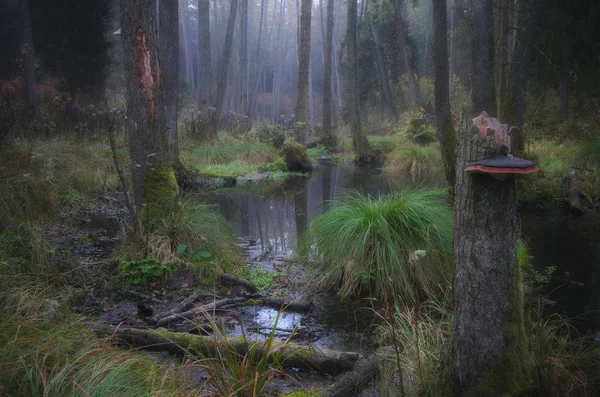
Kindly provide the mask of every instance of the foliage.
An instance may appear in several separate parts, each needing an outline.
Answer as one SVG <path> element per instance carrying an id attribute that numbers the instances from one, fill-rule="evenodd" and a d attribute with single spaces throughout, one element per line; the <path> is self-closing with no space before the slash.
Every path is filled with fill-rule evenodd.
<path id="1" fill-rule="evenodd" d="M 392 152 L 399 146 L 403 144 L 406 140 L 404 135 L 398 133 L 393 135 L 375 136 L 370 136 L 369 140 L 375 148 L 378 148 L 385 156 Z"/>
<path id="2" fill-rule="evenodd" d="M 256 135 L 258 139 L 261 143 L 267 144 L 277 149 L 281 149 L 285 141 L 286 136 L 281 126 L 263 124 L 265 125 L 260 126 Z"/>
<path id="3" fill-rule="evenodd" d="M 230 136 L 224 132 L 219 132 L 216 140 L 212 143 L 196 147 L 182 152 L 182 157 L 187 163 L 197 165 L 210 165 L 223 164 L 238 161 L 248 164 L 260 164 L 275 161 L 277 157 L 275 149 L 266 144 L 255 141 L 250 138 L 237 138 Z"/>
<path id="4" fill-rule="evenodd" d="M 535 268 L 533 264 L 533 258 L 529 252 L 529 249 L 523 240 L 519 239 L 517 242 L 516 251 L 518 264 L 520 265 L 524 279 L 524 283 L 529 284 L 533 287 L 549 283 L 556 269 L 556 266 L 548 266 L 540 271 Z"/>
<path id="5" fill-rule="evenodd" d="M 178 379 L 179 385 L 175 386 L 174 379 L 160 375 L 159 371 L 160 367 L 141 356 L 124 351 L 115 350 L 103 341 L 96 339 L 92 331 L 85 329 L 78 325 L 69 325 L 58 323 L 37 322 L 20 324 L 1 324 L 0 329 L 0 345 L 4 346 L 0 354 L 0 382 L 3 392 L 12 396 L 92 396 L 121 395 L 135 396 L 160 395 L 177 395 L 177 387 L 183 391 L 188 386 L 182 379 Z"/>
<path id="6" fill-rule="evenodd" d="M 308 148 L 307 151 L 309 157 L 318 157 L 327 155 L 329 152 L 329 150 L 327 148 L 323 147 L 315 147 L 311 148 Z"/>
<path id="7" fill-rule="evenodd" d="M 298 172 L 310 172 L 312 169 L 312 163 L 308 155 L 306 148 L 295 140 L 296 139 L 292 139 L 284 145 L 281 151 L 281 154 L 286 164 L 289 171 Z"/>
<path id="8" fill-rule="evenodd" d="M 287 172 L 287 166 L 285 162 L 281 159 L 267 164 L 262 168 L 261 167 L 261 171 L 266 172 L 275 172 L 273 173 L 282 172 Z"/>
<path id="9" fill-rule="evenodd" d="M 434 191 L 407 191 L 378 197 L 363 196 L 358 193 L 351 194 L 332 204 L 331 208 L 312 223 L 310 228 L 301 239 L 299 253 L 305 255 L 310 254 L 326 273 L 324 281 L 330 289 L 336 289 L 340 297 L 344 299 L 365 295 L 384 301 L 395 295 L 404 303 L 415 300 L 421 294 L 434 297 L 444 293 L 450 285 L 451 274 L 449 260 L 451 253 L 452 218 L 450 206 L 443 202 L 441 194 Z M 414 259 L 416 251 L 424 254 Z"/>
<path id="10" fill-rule="evenodd" d="M 246 267 L 238 269 L 236 269 L 233 273 L 239 277 L 245 279 L 249 281 L 256 286 L 261 294 L 268 290 L 272 284 L 274 280 L 278 279 L 281 274 L 275 271 L 273 272 L 268 272 L 263 269 L 259 264 L 256 268 L 250 268 Z"/>
<path id="11" fill-rule="evenodd" d="M 440 167 L 441 167 L 441 159 L 438 145 L 421 146 L 410 144 L 406 144 L 399 147 L 389 155 L 386 167 L 389 170 L 409 172 L 415 175 L 424 175 Z"/>
<path id="12" fill-rule="evenodd" d="M 406 136 L 410 141 L 419 145 L 427 145 L 431 143 L 435 142 L 435 128 L 432 126 L 426 124 L 424 120 L 420 119 L 414 119 L 409 122 L 408 130 L 407 128 L 406 132 Z"/>
<path id="13" fill-rule="evenodd" d="M 170 273 L 178 269 L 179 268 L 179 264 L 173 262 L 161 263 L 158 259 L 150 257 L 141 260 L 121 261 L 119 265 L 119 277 L 131 280 L 133 285 L 146 284 L 153 280 L 166 277 Z"/>

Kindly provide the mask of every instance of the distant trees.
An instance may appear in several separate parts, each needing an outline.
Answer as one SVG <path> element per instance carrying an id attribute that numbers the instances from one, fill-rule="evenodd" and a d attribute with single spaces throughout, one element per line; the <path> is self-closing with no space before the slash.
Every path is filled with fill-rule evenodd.
<path id="1" fill-rule="evenodd" d="M 483 111 L 492 112 L 495 110 L 494 102 L 494 90 L 495 86 L 493 74 L 494 42 L 493 27 L 494 23 L 493 18 L 493 4 L 492 0 L 475 0 L 473 4 L 473 29 L 471 54 L 472 70 L 472 84 L 471 97 L 473 113 L 478 114 Z"/>
<path id="2" fill-rule="evenodd" d="M 24 71 L 25 93 L 25 101 L 29 112 L 33 114 L 37 113 L 35 60 L 35 51 L 32 30 L 32 23 L 28 0 L 20 0 L 20 9 L 22 30 L 21 51 L 24 57 Z"/>
<path id="3" fill-rule="evenodd" d="M 300 38 L 298 56 L 299 63 L 298 70 L 298 83 L 296 109 L 296 117 L 302 131 L 302 144 L 308 143 L 307 111 L 309 88 L 310 57 L 311 31 L 312 0 L 301 0 L 300 26 L 299 30 Z"/>
<path id="4" fill-rule="evenodd" d="M 199 76 L 198 80 L 199 96 L 199 102 L 201 108 L 212 104 L 214 80 L 213 79 L 213 71 L 211 49 L 211 36 L 210 13 L 210 4 L 209 0 L 198 0 L 198 43 L 199 65 Z"/>
<path id="5" fill-rule="evenodd" d="M 227 86 L 228 72 L 232 48 L 233 36 L 238 5 L 238 0 L 232 0 L 231 3 L 225 39 L 221 57 L 219 60 L 217 72 L 217 82 L 215 104 L 215 111 L 213 123 L 213 128 L 215 132 L 218 130 L 221 116 L 223 109 Z"/>
<path id="6" fill-rule="evenodd" d="M 324 66 L 323 89 L 323 144 L 329 146 L 334 146 L 335 142 L 332 130 L 331 122 L 332 94 L 331 88 L 332 66 L 333 37 L 334 19 L 334 0 L 327 0 L 327 18 L 325 38 L 324 49 Z"/>

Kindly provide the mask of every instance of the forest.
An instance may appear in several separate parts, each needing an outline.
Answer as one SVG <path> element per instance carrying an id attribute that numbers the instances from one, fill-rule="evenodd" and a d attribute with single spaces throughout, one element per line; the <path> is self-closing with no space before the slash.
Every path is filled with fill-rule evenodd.
<path id="1" fill-rule="evenodd" d="M 219 397 L 482 396 L 600 396 L 600 30 L 600 2 L 545 0 L 3 0 L 0 4 L 0 280 L 0 396 L 215 396 Z"/>

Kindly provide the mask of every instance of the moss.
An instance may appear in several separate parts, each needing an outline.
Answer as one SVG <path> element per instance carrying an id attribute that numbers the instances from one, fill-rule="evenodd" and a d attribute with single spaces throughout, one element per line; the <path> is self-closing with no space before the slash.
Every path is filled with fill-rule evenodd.
<path id="1" fill-rule="evenodd" d="M 250 300 L 240 303 L 236 304 L 239 306 L 254 306 L 262 304 L 260 299 L 248 299 Z"/>
<path id="2" fill-rule="evenodd" d="M 307 152 L 306 148 L 295 140 L 296 139 L 292 139 L 283 146 L 281 153 L 282 157 L 283 157 L 289 171 L 298 172 L 308 172 L 312 171 L 312 164 Z"/>
<path id="3" fill-rule="evenodd" d="M 295 391 L 285 395 L 285 397 L 318 397 L 322 396 L 322 393 L 318 392 L 319 391 L 311 390 L 306 391 L 302 390 L 304 391 Z"/>
<path id="4" fill-rule="evenodd" d="M 171 209 L 176 201 L 179 193 L 179 189 L 173 168 L 169 166 L 165 166 L 161 167 L 149 167 L 144 174 L 144 196 L 146 205 L 158 210 Z"/>

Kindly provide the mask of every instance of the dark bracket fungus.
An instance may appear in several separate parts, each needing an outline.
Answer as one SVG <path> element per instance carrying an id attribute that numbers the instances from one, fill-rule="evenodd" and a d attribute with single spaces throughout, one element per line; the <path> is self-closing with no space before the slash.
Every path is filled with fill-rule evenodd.
<path id="1" fill-rule="evenodd" d="M 478 161 L 468 165 L 465 169 L 465 172 L 474 173 L 484 173 L 489 174 L 494 178 L 500 180 L 506 180 L 510 175 L 517 174 L 527 174 L 539 171 L 538 166 L 533 162 L 528 160 L 510 157 L 506 155 L 498 153 L 488 159 Z"/>

